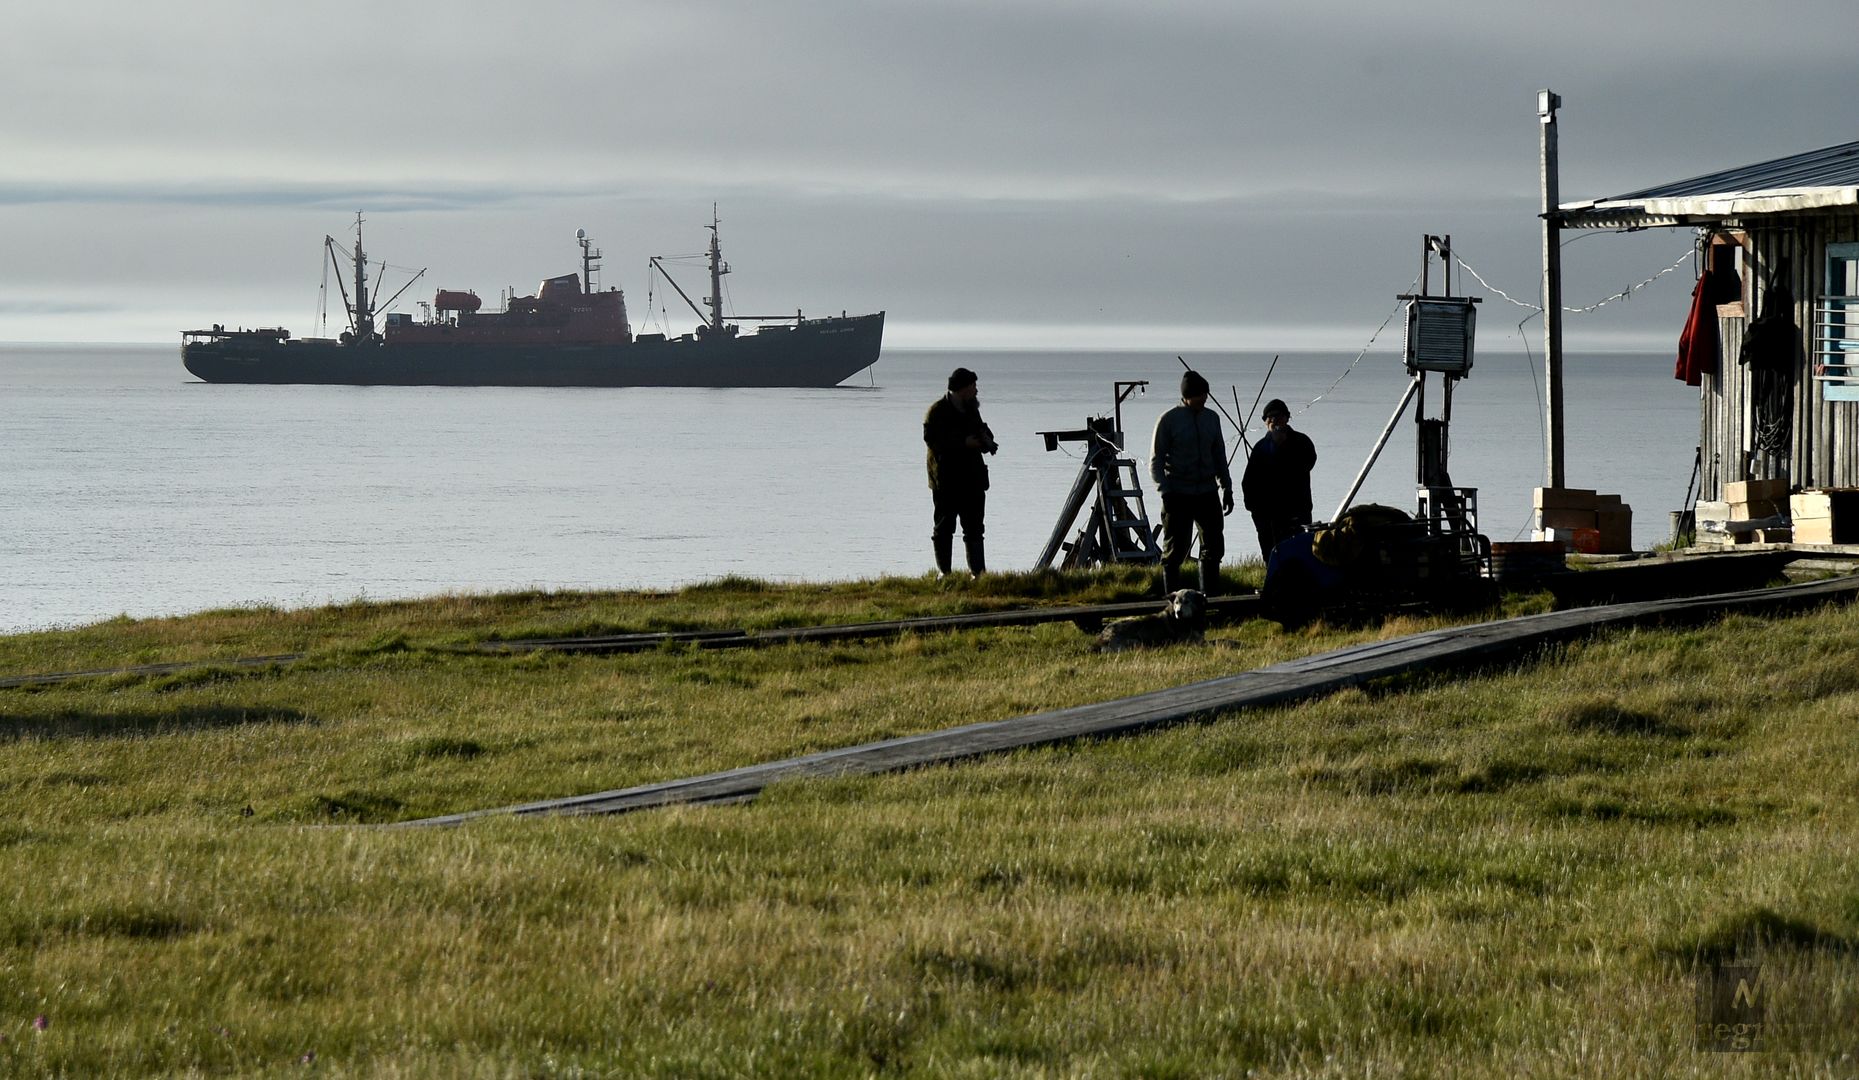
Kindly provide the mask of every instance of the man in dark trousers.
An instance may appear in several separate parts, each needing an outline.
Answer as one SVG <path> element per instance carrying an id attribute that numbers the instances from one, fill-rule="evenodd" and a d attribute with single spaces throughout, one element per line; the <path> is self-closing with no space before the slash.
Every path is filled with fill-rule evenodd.
<path id="1" fill-rule="evenodd" d="M 1243 501 L 1254 521 L 1262 558 L 1267 561 L 1276 545 L 1311 523 L 1313 508 L 1310 477 L 1318 456 L 1310 438 L 1290 427 L 1290 411 L 1281 399 L 1272 399 L 1262 413 L 1268 431 L 1253 447 L 1242 480 Z"/>
<path id="2" fill-rule="evenodd" d="M 963 534 L 968 568 L 975 576 L 985 572 L 983 522 L 989 474 L 982 454 L 995 454 L 999 448 L 989 427 L 982 421 L 978 405 L 978 377 L 973 371 L 959 367 L 949 376 L 947 394 L 930 406 L 923 423 L 923 437 L 927 447 L 928 482 L 933 496 L 934 520 L 932 537 L 938 573 L 946 575 L 952 571 L 953 535 L 959 520 Z"/>
<path id="3" fill-rule="evenodd" d="M 1223 517 L 1234 509 L 1233 487 L 1219 417 L 1206 407 L 1209 385 L 1204 377 L 1190 370 L 1181 377 L 1181 405 L 1166 411 L 1155 425 L 1149 467 L 1162 499 L 1164 591 L 1170 593 L 1180 588 L 1180 567 L 1187 555 L 1195 528 L 1200 534 L 1199 575 L 1200 592 L 1212 596 L 1219 592 L 1219 565 L 1224 553 Z"/>

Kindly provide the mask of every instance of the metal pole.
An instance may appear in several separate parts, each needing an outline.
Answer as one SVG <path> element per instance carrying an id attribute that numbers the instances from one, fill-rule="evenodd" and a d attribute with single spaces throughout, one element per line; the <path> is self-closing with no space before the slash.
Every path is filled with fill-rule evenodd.
<path id="1" fill-rule="evenodd" d="M 1250 421 L 1257 412 L 1259 404 L 1279 359 L 1279 354 L 1275 354 L 1257 394 L 1252 407 L 1247 413 L 1245 422 L 1239 429 L 1239 445 L 1245 448 L 1248 462 L 1250 461 L 1249 430 Z M 1229 452 L 1228 464 L 1230 465 L 1236 455 Z M 1239 407 L 1235 386 L 1234 393 L 1236 411 Z"/>
<path id="2" fill-rule="evenodd" d="M 1541 129 L 1541 203 L 1545 361 L 1546 423 L 1548 443 L 1546 455 L 1546 486 L 1553 488 L 1565 487 L 1563 364 L 1562 345 L 1562 284 L 1559 227 L 1555 216 L 1559 208 L 1558 147 L 1556 111 L 1562 103 L 1558 94 L 1546 89 L 1539 93 L 1539 118 Z"/>
<path id="3" fill-rule="evenodd" d="M 1423 373 L 1416 375 L 1391 416 L 1348 492 L 1343 498 L 1331 520 L 1339 520 L 1361 487 L 1408 405 L 1420 388 Z"/>

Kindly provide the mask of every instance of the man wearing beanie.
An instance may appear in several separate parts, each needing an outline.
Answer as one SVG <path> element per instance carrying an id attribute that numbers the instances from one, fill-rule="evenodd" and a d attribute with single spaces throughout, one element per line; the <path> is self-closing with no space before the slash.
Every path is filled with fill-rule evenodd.
<path id="1" fill-rule="evenodd" d="M 1284 401 L 1275 398 L 1267 403 L 1262 414 L 1268 431 L 1253 447 L 1242 480 L 1243 501 L 1254 521 L 1262 558 L 1268 561 L 1275 546 L 1312 522 L 1313 504 L 1310 479 L 1317 457 L 1313 442 L 1305 435 L 1290 428 L 1290 412 Z"/>
<path id="2" fill-rule="evenodd" d="M 1227 464 L 1226 449 L 1218 415 L 1206 408 L 1209 385 L 1203 376 L 1191 370 L 1183 375 L 1180 388 L 1182 404 L 1165 412 L 1154 428 L 1150 463 L 1151 475 L 1162 497 L 1164 590 L 1171 593 L 1180 588 L 1180 568 L 1187 555 L 1194 529 L 1200 532 L 1199 576 L 1200 591 L 1211 596 L 1219 593 L 1219 565 L 1224 553 L 1223 517 L 1234 509 L 1233 486 Z"/>
<path id="3" fill-rule="evenodd" d="M 983 527 L 988 471 L 982 455 L 998 452 L 997 442 L 979 414 L 977 374 L 960 366 L 949 376 L 947 394 L 930 406 L 923 423 L 923 437 L 927 447 L 927 467 L 934 511 L 932 538 L 938 572 L 944 575 L 951 573 L 953 537 L 959 520 L 963 534 L 968 568 L 975 576 L 985 572 Z"/>

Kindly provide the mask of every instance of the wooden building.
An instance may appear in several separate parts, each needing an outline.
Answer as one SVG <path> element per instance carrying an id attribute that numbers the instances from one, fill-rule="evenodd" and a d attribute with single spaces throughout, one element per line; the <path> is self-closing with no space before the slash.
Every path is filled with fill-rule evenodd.
<path id="1" fill-rule="evenodd" d="M 1725 500 L 1726 486 L 1739 481 L 1784 480 L 1795 490 L 1859 488 L 1859 142 L 1852 142 L 1591 201 L 1559 203 L 1548 224 L 1561 229 L 1693 228 L 1699 235 L 1699 287 L 1689 328 L 1706 348 L 1697 351 L 1696 376 L 1700 390 L 1701 498 Z"/>

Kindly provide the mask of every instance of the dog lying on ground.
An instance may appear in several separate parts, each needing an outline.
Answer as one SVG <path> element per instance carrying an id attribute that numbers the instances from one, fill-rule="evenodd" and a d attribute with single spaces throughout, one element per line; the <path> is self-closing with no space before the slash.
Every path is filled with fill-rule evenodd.
<path id="1" fill-rule="evenodd" d="M 1115 619 L 1105 624 L 1093 649 L 1098 652 L 1114 652 L 1128 649 L 1202 642 L 1206 624 L 1207 600 L 1204 594 L 1195 590 L 1184 589 L 1169 594 L 1162 610 L 1155 614 Z"/>

